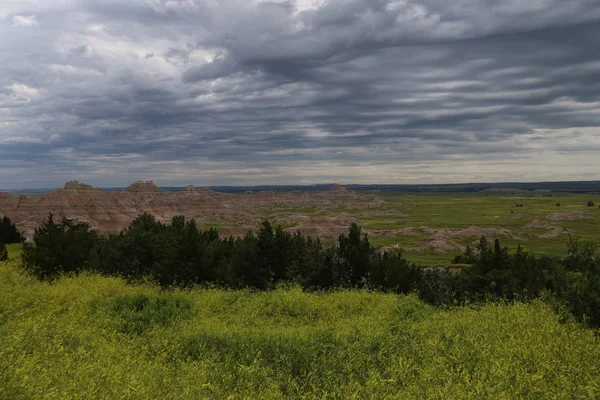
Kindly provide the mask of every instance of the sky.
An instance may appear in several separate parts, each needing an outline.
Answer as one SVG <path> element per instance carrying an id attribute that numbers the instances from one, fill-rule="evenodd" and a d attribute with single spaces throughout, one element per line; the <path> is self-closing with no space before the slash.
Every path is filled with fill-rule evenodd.
<path id="1" fill-rule="evenodd" d="M 600 0 L 268 0 L 0 0 L 0 189 L 57 187 L 72 179 L 102 187 L 115 187 L 150 178 L 161 186 L 344 183 L 433 183 L 529 181 L 600 180 Z"/>

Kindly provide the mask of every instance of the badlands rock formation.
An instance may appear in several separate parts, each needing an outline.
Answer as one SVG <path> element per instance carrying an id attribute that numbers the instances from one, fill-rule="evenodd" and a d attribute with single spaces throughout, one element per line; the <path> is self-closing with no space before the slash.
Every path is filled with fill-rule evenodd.
<path id="1" fill-rule="evenodd" d="M 350 191 L 340 186 L 336 186 L 329 191 L 302 193 L 286 193 L 264 192 L 253 194 L 231 194 L 219 193 L 207 188 L 198 189 L 192 186 L 180 192 L 162 192 L 152 181 L 135 183 L 119 192 L 106 192 L 99 189 L 76 181 L 65 183 L 63 188 L 39 197 L 17 196 L 6 193 L 0 193 L 0 215 L 7 215 L 29 237 L 50 212 L 59 218 L 65 217 L 88 223 L 94 228 L 102 232 L 116 232 L 127 227 L 134 218 L 141 213 L 147 212 L 152 214 L 160 221 L 167 222 L 175 215 L 183 215 L 189 219 L 194 218 L 200 226 L 213 224 L 221 227 L 224 234 L 237 236 L 245 234 L 249 229 L 257 228 L 264 216 L 255 212 L 258 207 L 262 211 L 278 211 L 273 222 L 290 223 L 294 218 L 298 229 L 304 233 L 330 237 L 347 229 L 336 221 L 332 222 L 309 217 L 298 218 L 294 208 L 338 208 L 349 203 L 375 204 L 373 196 Z M 281 213 L 282 209 L 289 210 Z"/>

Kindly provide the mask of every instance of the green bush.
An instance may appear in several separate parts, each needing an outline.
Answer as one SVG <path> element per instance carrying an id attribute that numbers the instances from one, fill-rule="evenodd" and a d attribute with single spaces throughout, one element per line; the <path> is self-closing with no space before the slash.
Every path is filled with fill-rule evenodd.
<path id="1" fill-rule="evenodd" d="M 92 301 L 90 305 L 93 313 L 104 312 L 109 316 L 115 329 L 122 333 L 139 335 L 157 326 L 166 326 L 178 320 L 191 318 L 193 311 L 193 305 L 189 300 L 181 296 L 177 296 L 172 294 L 154 294 L 137 293 L 130 295 L 123 295 L 112 299 Z"/>

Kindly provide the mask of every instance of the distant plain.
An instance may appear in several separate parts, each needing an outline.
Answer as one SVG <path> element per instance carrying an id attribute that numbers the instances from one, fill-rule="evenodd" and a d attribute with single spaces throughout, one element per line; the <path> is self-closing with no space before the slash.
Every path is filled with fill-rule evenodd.
<path id="1" fill-rule="evenodd" d="M 355 208 L 326 209 L 330 215 L 324 215 L 315 209 L 303 208 L 255 209 L 267 219 L 283 212 L 302 214 L 311 217 L 331 219 L 343 212 L 359 219 L 359 224 L 368 232 L 374 232 L 370 239 L 376 246 L 385 247 L 397 245 L 410 259 L 427 266 L 450 264 L 454 256 L 461 254 L 460 249 L 446 252 L 406 250 L 420 248 L 430 235 L 424 232 L 408 235 L 396 231 L 412 227 L 425 227 L 442 230 L 458 230 L 470 227 L 505 229 L 514 233 L 513 237 L 500 237 L 501 244 L 515 250 L 519 244 L 528 251 L 539 255 L 566 256 L 569 235 L 582 240 L 600 243 L 600 194 L 588 194 L 521 192 L 506 193 L 488 192 L 462 193 L 440 193 L 384 192 L 376 195 L 385 201 L 380 210 L 393 210 L 403 216 L 387 216 L 361 217 L 365 209 Z M 456 243 L 465 246 L 474 244 L 480 237 L 474 236 L 451 238 Z M 391 231 L 385 235 L 381 231 Z M 590 200 L 594 206 L 587 205 Z"/>

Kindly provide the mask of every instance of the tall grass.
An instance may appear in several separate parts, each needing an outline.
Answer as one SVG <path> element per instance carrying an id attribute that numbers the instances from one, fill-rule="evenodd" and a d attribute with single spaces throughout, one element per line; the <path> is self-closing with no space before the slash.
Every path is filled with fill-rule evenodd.
<path id="1" fill-rule="evenodd" d="M 162 291 L 152 285 L 129 285 L 120 279 L 86 274 L 76 277 L 64 277 L 51 284 L 21 275 L 17 269 L 18 248 L 9 246 L 12 261 L 0 264 L 0 399 L 80 399 L 319 398 L 415 398 L 531 399 L 600 398 L 600 346 L 593 332 L 571 322 L 563 323 L 545 302 L 500 304 L 442 310 L 426 305 L 413 296 L 401 296 L 349 290 L 318 294 L 305 293 L 297 287 L 282 287 L 270 292 L 232 291 L 199 289 Z"/>

